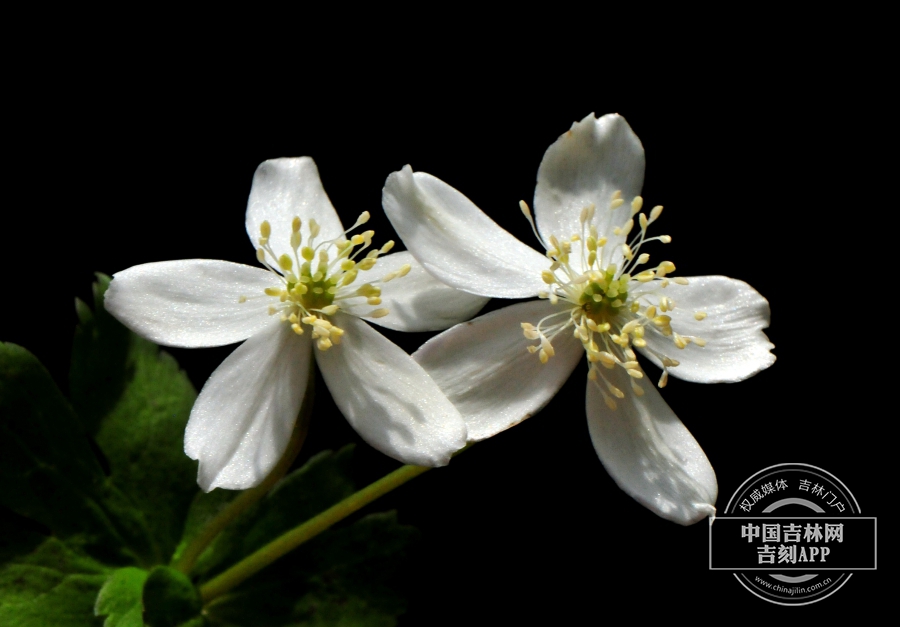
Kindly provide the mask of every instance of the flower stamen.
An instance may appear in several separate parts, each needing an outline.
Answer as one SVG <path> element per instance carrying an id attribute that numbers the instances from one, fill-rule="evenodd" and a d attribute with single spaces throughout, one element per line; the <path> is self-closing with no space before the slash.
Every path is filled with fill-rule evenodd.
<path id="1" fill-rule="evenodd" d="M 641 212 L 644 200 L 638 195 L 631 202 L 631 217 L 622 226 L 613 229 L 613 235 L 622 240 L 626 240 L 636 224 L 640 229 L 630 241 L 617 244 L 624 260 L 620 268 L 611 256 L 604 264 L 604 253 L 608 238 L 600 236 L 594 223 L 595 205 L 583 207 L 580 216 L 580 231 L 567 238 L 550 235 L 547 243 L 539 236 L 528 206 L 522 200 L 519 205 L 539 240 L 544 243 L 550 266 L 540 276 L 549 289 L 538 294 L 555 305 L 561 301 L 568 307 L 544 318 L 536 325 L 526 322 L 521 323 L 524 337 L 539 343 L 526 347 L 531 354 L 537 353 L 541 363 L 547 363 L 554 355 L 552 341 L 562 330 L 572 327 L 573 336 L 583 344 L 589 366 L 588 377 L 599 389 L 607 405 L 614 410 L 617 398 L 623 398 L 625 393 L 604 376 L 603 371 L 621 367 L 629 377 L 632 392 L 639 397 L 645 392 L 637 382 L 645 377 L 632 347 L 643 349 L 660 359 L 663 371 L 658 384 L 662 388 L 668 382 L 668 369 L 677 366 L 679 362 L 649 347 L 647 337 L 653 335 L 669 338 L 677 349 L 684 349 L 690 342 L 702 348 L 706 343 L 702 338 L 676 333 L 672 328 L 672 317 L 667 314 L 676 308 L 675 300 L 658 292 L 669 285 L 668 275 L 676 270 L 672 261 L 662 261 L 653 268 L 638 270 L 649 262 L 650 255 L 639 250 L 650 241 L 671 242 L 670 235 L 647 237 L 647 227 L 659 218 L 663 206 L 655 206 L 648 216 Z M 615 192 L 609 204 L 611 212 L 624 204 L 620 192 Z M 573 268 L 571 260 L 572 249 L 577 247 L 581 252 L 575 257 L 581 262 Z M 687 279 L 677 277 L 670 279 L 680 285 L 687 285 Z M 695 320 L 704 320 L 706 311 L 694 313 Z M 566 316 L 563 321 L 550 322 L 560 316 Z"/>

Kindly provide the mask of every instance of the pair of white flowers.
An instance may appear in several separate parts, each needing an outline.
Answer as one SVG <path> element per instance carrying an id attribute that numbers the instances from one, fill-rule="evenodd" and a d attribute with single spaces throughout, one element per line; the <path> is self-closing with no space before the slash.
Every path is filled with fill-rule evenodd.
<path id="1" fill-rule="evenodd" d="M 642 213 L 643 147 L 626 122 L 618 115 L 589 115 L 549 147 L 539 168 L 533 216 L 525 202 L 521 205 L 546 253 L 542 254 L 513 238 L 456 190 L 432 176 L 405 168 L 388 176 L 383 192 L 383 207 L 410 252 L 389 253 L 392 243 L 374 249 L 371 231 L 352 233 L 368 219 L 367 212 L 346 232 L 321 185 L 314 163 L 308 158 L 268 160 L 255 172 L 245 223 L 262 268 L 211 260 L 184 260 L 141 265 L 116 274 L 105 299 L 109 311 L 136 332 L 161 344 L 185 347 L 217 346 L 244 341 L 212 375 L 195 403 L 186 431 L 185 452 L 198 461 L 201 488 L 248 488 L 262 481 L 284 452 L 303 399 L 313 356 L 338 407 L 363 439 L 382 452 L 405 463 L 440 467 L 468 441 L 483 440 L 538 412 L 560 388 L 584 354 L 588 360 L 587 413 L 590 435 L 603 465 L 625 491 L 663 517 L 686 525 L 713 513 L 717 490 L 715 475 L 703 451 L 645 376 L 634 350 L 663 369 L 662 386 L 669 375 L 696 382 L 739 381 L 769 366 L 775 360 L 763 330 L 769 323 L 768 303 L 745 283 L 724 277 L 670 278 L 675 265 L 668 261 L 652 264 L 641 246 L 654 239 L 669 242 L 668 236 L 648 237 L 647 228 L 659 217 L 661 206 Z M 410 356 L 363 321 L 402 331 L 443 331 Z M 490 299 L 535 297 L 541 300 L 512 305 L 464 323 Z"/>

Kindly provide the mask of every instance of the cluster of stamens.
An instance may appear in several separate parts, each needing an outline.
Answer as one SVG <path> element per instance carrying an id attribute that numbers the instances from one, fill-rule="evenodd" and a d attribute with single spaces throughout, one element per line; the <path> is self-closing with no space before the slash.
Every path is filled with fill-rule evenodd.
<path id="1" fill-rule="evenodd" d="M 347 238 L 346 234 L 368 221 L 370 214 L 364 211 L 353 226 L 336 239 L 317 242 L 321 226 L 313 219 L 309 220 L 306 246 L 301 233 L 302 220 L 294 216 L 291 226 L 290 245 L 293 253 L 276 254 L 270 245 L 271 227 L 268 221 L 261 222 L 256 258 L 278 278 L 280 285 L 265 289 L 265 296 L 276 297 L 279 301 L 269 306 L 269 314 L 279 316 L 282 321 L 288 323 L 296 334 L 303 335 L 305 325 L 312 327 L 312 337 L 321 351 L 340 343 L 345 331 L 326 319 L 339 311 L 346 300 L 363 298 L 369 306 L 381 305 L 381 284 L 406 275 L 411 269 L 407 264 L 381 278 L 351 288 L 360 273 L 374 269 L 379 256 L 390 251 L 395 242 L 389 241 L 379 249 L 372 249 L 361 258 L 361 254 L 371 246 L 374 231 L 370 230 Z M 386 316 L 390 310 L 379 307 L 364 315 L 374 318 Z M 249 298 L 242 296 L 240 301 L 245 302 Z"/>
<path id="2" fill-rule="evenodd" d="M 584 208 L 580 216 L 581 231 L 564 240 L 551 235 L 546 243 L 539 235 L 527 204 L 522 200 L 520 206 L 538 238 L 544 243 L 551 266 L 541 274 L 549 288 L 538 295 L 554 304 L 562 301 L 571 307 L 545 317 L 536 325 L 525 322 L 521 325 L 526 338 L 540 342 L 527 348 L 545 364 L 554 354 L 552 340 L 564 330 L 573 327 L 573 334 L 583 344 L 589 366 L 589 378 L 600 390 L 607 405 L 612 409 L 616 408 L 616 398 L 624 398 L 625 393 L 604 376 L 603 369 L 623 368 L 628 375 L 633 393 L 640 397 L 644 392 L 638 382 L 644 376 L 632 347 L 646 349 L 658 358 L 663 370 L 658 386 L 664 388 L 668 379 L 668 369 L 679 364 L 677 360 L 648 347 L 644 334 L 657 332 L 671 340 L 676 348 L 683 349 L 691 342 L 702 347 L 706 343 L 702 338 L 678 334 L 672 329 L 670 312 L 676 307 L 674 300 L 658 292 L 673 282 L 686 286 L 687 280 L 681 277 L 669 278 L 675 267 L 669 260 L 639 271 L 650 259 L 649 253 L 639 253 L 641 246 L 651 241 L 671 242 L 670 235 L 647 237 L 647 227 L 659 218 L 663 206 L 655 206 L 648 216 L 641 212 L 644 200 L 638 196 L 631 201 L 631 215 L 624 225 L 614 229 L 613 234 L 622 242 L 608 247 L 608 237 L 600 236 L 593 222 L 596 208 L 593 204 Z M 613 212 L 625 203 L 617 191 L 612 198 L 609 209 Z M 622 267 L 618 267 L 612 260 L 616 249 L 621 249 Z M 640 231 L 627 241 L 635 226 L 635 215 Z M 694 312 L 695 320 L 706 318 L 705 312 Z M 652 294 L 657 296 L 655 305 L 648 297 Z M 574 269 L 572 255 L 578 255 Z"/>

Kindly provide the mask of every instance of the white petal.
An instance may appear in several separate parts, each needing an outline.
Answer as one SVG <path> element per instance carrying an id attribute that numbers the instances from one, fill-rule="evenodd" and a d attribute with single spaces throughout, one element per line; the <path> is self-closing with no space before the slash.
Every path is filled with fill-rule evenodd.
<path id="1" fill-rule="evenodd" d="M 614 370 L 601 369 L 608 380 L 626 394 L 625 398 L 615 399 L 618 408 L 610 410 L 597 387 L 603 382 L 587 381 L 586 408 L 590 435 L 596 451 L 608 473 L 625 492 L 662 517 L 684 525 L 691 524 L 713 514 L 718 489 L 715 474 L 706 456 L 694 438 L 662 398 L 653 384 L 645 377 L 639 382 L 645 393 L 638 398 L 630 388 L 629 376 L 617 366 Z"/>
<path id="2" fill-rule="evenodd" d="M 464 446 L 466 441 L 466 426 L 459 413 L 425 372 L 410 356 L 363 321 L 349 315 L 338 313 L 331 320 L 345 331 L 342 342 L 324 351 L 315 348 L 316 358 L 323 376 L 335 402 L 350 424 L 367 443 L 387 455 L 404 463 L 425 466 L 442 466 L 448 463 L 452 454 Z"/>
<path id="3" fill-rule="evenodd" d="M 552 341 L 555 354 L 546 364 L 541 364 L 537 354 L 529 353 L 526 347 L 537 342 L 524 338 L 521 322 L 537 324 L 542 318 L 567 309 L 542 300 L 513 305 L 490 313 L 454 327 L 426 342 L 413 356 L 428 372 L 459 410 L 466 422 L 470 441 L 482 440 L 519 423 L 544 407 L 566 381 L 584 353 L 581 343 L 573 337 L 571 330 L 565 330 Z M 562 322 L 564 316 L 554 319 Z"/>
<path id="4" fill-rule="evenodd" d="M 143 264 L 115 274 L 105 297 L 105 308 L 120 321 L 136 333 L 159 344 L 182 347 L 204 347 L 226 345 L 244 340 L 269 324 L 267 309 L 273 298 L 264 295 L 265 288 L 278 285 L 278 279 L 271 272 L 245 265 L 215 260 L 193 259 Z M 242 296 L 247 298 L 246 302 L 240 302 Z"/>
<path id="5" fill-rule="evenodd" d="M 290 439 L 306 389 L 310 364 L 311 345 L 309 335 L 297 336 L 288 325 L 271 319 L 269 326 L 240 345 L 214 372 L 204 386 L 192 410 L 185 434 L 185 452 L 189 457 L 199 460 L 198 483 L 205 492 L 217 487 L 231 489 L 245 489 L 255 486 L 265 478 L 282 456 Z"/>
<path id="6" fill-rule="evenodd" d="M 310 219 L 315 219 L 321 228 L 320 234 L 316 239 L 316 243 L 340 237 L 344 230 L 340 220 L 323 188 L 315 163 L 310 157 L 273 159 L 263 162 L 255 172 L 249 197 L 246 218 L 246 228 L 254 248 L 258 247 L 261 222 L 268 221 L 271 227 L 269 242 L 277 255 L 291 254 L 290 239 L 293 219 L 296 215 L 301 218 L 303 225 L 301 231 L 305 245 L 309 234 L 308 227 Z"/>
<path id="7" fill-rule="evenodd" d="M 672 319 L 671 326 L 674 332 L 686 336 L 695 336 L 707 341 L 703 348 L 692 342 L 683 349 L 676 348 L 671 339 L 656 331 L 646 334 L 647 348 L 641 352 L 657 365 L 661 362 L 650 350 L 656 351 L 679 361 L 681 365 L 668 369 L 671 375 L 685 380 L 704 383 L 735 382 L 748 378 L 773 364 L 776 357 L 770 352 L 774 347 L 762 330 L 768 327 L 770 318 L 769 303 L 749 285 L 741 281 L 722 276 L 705 276 L 701 277 L 688 277 L 689 284 L 685 286 L 670 282 L 667 288 L 658 290 L 646 296 L 647 301 L 657 304 L 660 296 L 666 296 L 675 302 L 675 310 L 666 312 Z M 698 322 L 693 315 L 698 312 L 706 312 L 706 318 Z"/>
<path id="8" fill-rule="evenodd" d="M 616 247 L 624 238 L 613 235 L 613 227 L 623 225 L 631 215 L 630 201 L 641 192 L 645 168 L 644 151 L 639 140 L 625 120 L 617 114 L 604 115 L 598 120 L 591 114 L 573 126 L 548 148 L 539 167 L 534 202 L 535 215 L 539 232 L 546 241 L 550 235 L 567 238 L 576 233 L 581 233 L 580 215 L 583 208 L 592 204 L 596 207 L 593 221 L 600 235 L 608 238 L 603 263 L 618 262 L 622 254 Z M 613 212 L 609 210 L 612 194 L 620 190 L 625 203 Z M 608 251 L 616 251 L 613 259 Z"/>
<path id="9" fill-rule="evenodd" d="M 460 192 L 433 176 L 419 172 L 413 173 L 410 166 L 388 176 L 383 192 L 383 205 L 386 213 L 406 246 L 429 272 L 448 285 L 476 294 L 489 297 L 522 298 L 535 296 L 546 287 L 541 278 L 541 272 L 549 268 L 550 262 L 546 257 L 521 242 L 500 227 Z"/>
<path id="10" fill-rule="evenodd" d="M 376 266 L 358 279 L 364 281 L 379 279 L 407 264 L 411 266 L 409 273 L 380 284 L 382 304 L 376 306 L 368 305 L 364 299 L 358 298 L 348 301 L 351 305 L 340 305 L 344 311 L 390 329 L 408 332 L 437 331 L 469 319 L 483 307 L 489 299 L 452 288 L 430 275 L 409 252 L 403 251 L 379 257 Z M 372 319 L 366 315 L 379 308 L 386 308 L 391 312 L 386 316 Z"/>

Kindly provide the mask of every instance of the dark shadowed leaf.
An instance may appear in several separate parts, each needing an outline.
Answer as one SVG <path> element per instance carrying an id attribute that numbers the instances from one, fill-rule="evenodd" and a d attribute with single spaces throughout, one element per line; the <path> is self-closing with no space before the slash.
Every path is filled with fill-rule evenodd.
<path id="1" fill-rule="evenodd" d="M 82 303 L 77 306 L 80 323 L 75 336 L 70 377 L 73 406 L 89 427 L 108 461 L 112 480 L 137 506 L 144 515 L 151 532 L 158 561 L 167 561 L 175 549 L 190 502 L 196 492 L 196 464 L 183 453 L 184 428 L 197 393 L 173 358 L 154 344 L 131 333 L 103 309 L 103 296 L 110 282 L 110 278 L 98 274 L 98 281 L 94 286 L 94 312 Z"/>
<path id="2" fill-rule="evenodd" d="M 177 627 L 198 618 L 202 605 L 199 594 L 188 578 L 180 572 L 166 566 L 158 566 L 151 571 L 145 582 L 143 592 L 144 622 L 150 627 Z"/>
<path id="3" fill-rule="evenodd" d="M 368 515 L 348 526 L 328 531 L 277 562 L 240 586 L 234 592 L 209 605 L 208 614 L 212 624 L 247 627 L 344 627 L 389 627 L 397 624 L 397 618 L 406 608 L 400 574 L 408 548 L 419 534 L 415 528 L 398 524 L 395 512 Z"/>
<path id="4" fill-rule="evenodd" d="M 62 538 L 76 538 L 96 556 L 114 563 L 126 563 L 149 558 L 153 552 L 147 542 L 147 530 L 142 516 L 124 494 L 105 476 L 80 422 L 44 368 L 32 354 L 17 345 L 0 343 L 0 482 L 4 487 L 0 494 L 0 503 L 20 515 L 34 520 Z"/>
<path id="5" fill-rule="evenodd" d="M 87 556 L 66 546 L 59 539 L 49 538 L 35 552 L 23 557 L 18 557 L 0 566 L 0 625 L 7 627 L 98 627 L 103 621 L 95 617 L 93 611 L 95 599 L 110 570 Z"/>

